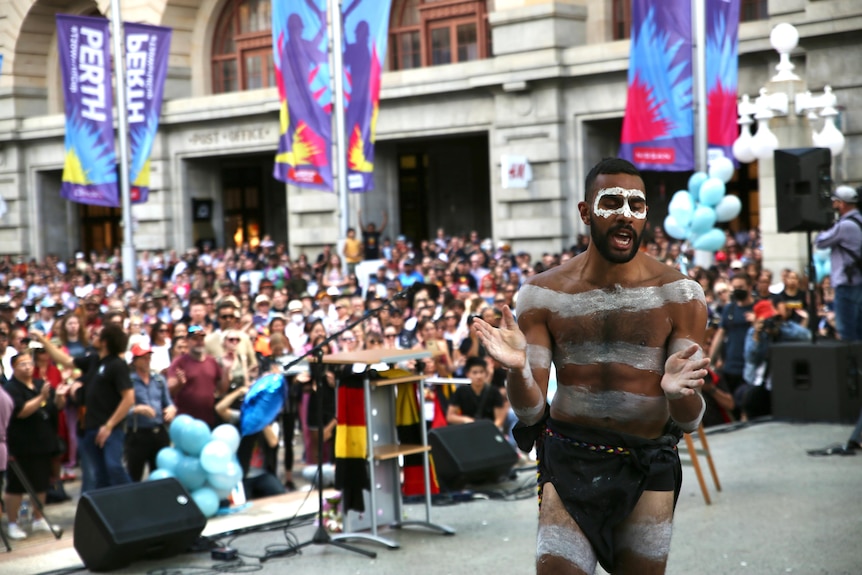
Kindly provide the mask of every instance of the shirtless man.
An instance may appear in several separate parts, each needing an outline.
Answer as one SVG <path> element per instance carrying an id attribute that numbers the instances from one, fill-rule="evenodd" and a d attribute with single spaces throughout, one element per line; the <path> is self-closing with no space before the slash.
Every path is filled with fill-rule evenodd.
<path id="1" fill-rule="evenodd" d="M 696 429 L 706 407 L 700 393 L 709 361 L 700 350 L 707 322 L 707 309 L 700 285 L 639 251 L 647 213 L 644 183 L 636 168 L 627 161 L 613 158 L 600 161 L 586 177 L 586 198 L 577 205 L 582 222 L 590 226 L 592 241 L 586 251 L 557 267 L 531 278 L 522 288 L 517 301 L 518 323 L 505 306 L 503 327 L 496 329 L 477 319 L 479 334 L 490 355 L 509 369 L 507 393 L 520 422 L 516 435 L 523 450 L 535 441 L 539 463 L 539 525 L 537 541 L 537 574 L 593 574 L 598 561 L 610 573 L 664 574 L 670 542 L 673 513 L 682 473 L 675 445 L 683 432 Z M 559 387 L 546 414 L 550 361 L 555 363 Z"/>

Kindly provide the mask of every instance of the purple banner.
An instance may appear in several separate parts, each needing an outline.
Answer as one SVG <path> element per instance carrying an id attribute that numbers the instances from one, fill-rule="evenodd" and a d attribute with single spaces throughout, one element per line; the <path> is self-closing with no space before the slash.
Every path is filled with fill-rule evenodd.
<path id="1" fill-rule="evenodd" d="M 725 157 L 733 159 L 732 145 L 738 135 L 737 116 L 738 54 L 738 36 L 740 5 L 740 0 L 707 0 L 706 5 L 706 70 L 708 141 L 711 156 L 716 154 L 715 150 L 720 150 Z"/>
<path id="2" fill-rule="evenodd" d="M 692 99 L 692 28 L 690 0 L 666 0 L 659 2 L 648 0 L 632 0 L 632 26 L 627 101 L 621 140 L 620 157 L 627 159 L 643 170 L 668 171 L 690 171 L 694 169 L 694 153 Z"/>
<path id="3" fill-rule="evenodd" d="M 345 78 L 345 113 L 348 177 L 347 186 L 350 191 L 363 192 L 373 190 L 374 145 L 379 105 L 381 76 L 386 54 L 390 6 L 389 0 L 353 0 L 343 13 L 344 29 L 343 59 Z"/>
<path id="4" fill-rule="evenodd" d="M 126 83 L 130 145 L 129 177 L 131 203 L 147 202 L 150 184 L 150 155 L 158 128 L 164 87 L 167 71 L 171 34 L 171 29 L 163 27 L 133 23 L 124 23 L 126 63 Z"/>
<path id="5" fill-rule="evenodd" d="M 103 18 L 73 16 L 58 14 L 56 18 L 61 71 L 63 82 L 66 121 L 65 160 L 62 178 L 61 196 L 74 202 L 119 208 L 119 199 L 112 113 L 113 98 L 112 87 L 109 21 Z"/>
<path id="6" fill-rule="evenodd" d="M 331 71 L 329 66 L 326 9 L 326 0 L 307 0 L 299 2 L 272 2 L 274 67 L 281 105 L 279 146 L 275 162 L 274 178 L 304 187 L 333 191 L 333 182 L 331 154 L 332 131 L 331 124 L 332 94 L 330 86 Z"/>

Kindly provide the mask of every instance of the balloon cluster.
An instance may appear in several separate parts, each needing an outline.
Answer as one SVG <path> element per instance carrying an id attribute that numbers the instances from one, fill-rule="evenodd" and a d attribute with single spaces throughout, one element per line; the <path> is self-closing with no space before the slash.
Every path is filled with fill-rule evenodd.
<path id="1" fill-rule="evenodd" d="M 726 184 L 732 177 L 735 169 L 732 161 L 724 156 L 710 162 L 708 174 L 703 172 L 695 172 L 688 180 L 688 189 L 675 192 L 670 201 L 668 209 L 669 214 L 664 221 L 664 228 L 667 234 L 678 240 L 688 240 L 695 250 L 715 252 L 723 248 L 726 240 L 724 231 L 715 227 L 716 222 L 729 222 L 738 216 L 742 206 L 739 198 L 734 195 L 726 195 Z"/>
<path id="2" fill-rule="evenodd" d="M 218 510 L 220 501 L 227 498 L 231 491 L 242 480 L 242 469 L 236 457 L 236 453 L 240 442 L 240 434 L 235 426 L 228 424 L 220 425 L 211 431 L 207 423 L 182 413 L 171 422 L 169 434 L 174 446 L 161 449 L 156 458 L 157 468 L 150 473 L 149 481 L 174 476 L 190 493 L 192 498 L 206 517 L 212 517 Z"/>

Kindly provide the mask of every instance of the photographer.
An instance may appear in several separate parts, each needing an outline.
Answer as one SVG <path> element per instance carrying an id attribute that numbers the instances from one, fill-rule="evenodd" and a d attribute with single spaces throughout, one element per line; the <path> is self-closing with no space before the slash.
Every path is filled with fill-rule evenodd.
<path id="1" fill-rule="evenodd" d="M 745 343 L 745 364 L 744 375 L 745 383 L 734 392 L 735 403 L 742 409 L 742 422 L 754 418 L 771 414 L 771 390 L 772 386 L 769 357 L 771 343 L 798 341 L 809 341 L 811 337 L 810 332 L 800 324 L 783 320 L 784 315 L 778 311 L 770 300 L 760 300 L 754 306 L 754 325 L 749 329 Z"/>

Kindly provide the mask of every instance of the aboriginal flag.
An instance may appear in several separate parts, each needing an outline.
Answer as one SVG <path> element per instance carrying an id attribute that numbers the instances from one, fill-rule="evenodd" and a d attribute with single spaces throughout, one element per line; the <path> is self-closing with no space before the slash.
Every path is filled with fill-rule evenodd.
<path id="1" fill-rule="evenodd" d="M 335 487 L 342 492 L 343 509 L 365 512 L 363 490 L 371 489 L 367 466 L 367 435 L 363 375 L 359 374 L 348 374 L 340 379 L 337 392 L 337 425 L 335 439 Z"/>

